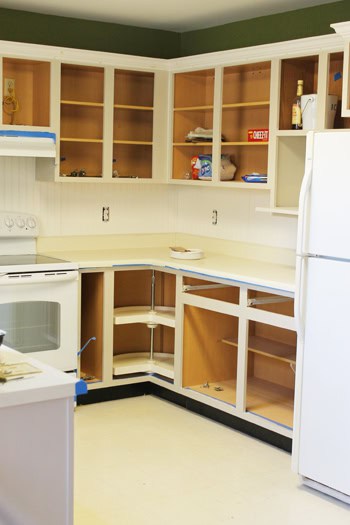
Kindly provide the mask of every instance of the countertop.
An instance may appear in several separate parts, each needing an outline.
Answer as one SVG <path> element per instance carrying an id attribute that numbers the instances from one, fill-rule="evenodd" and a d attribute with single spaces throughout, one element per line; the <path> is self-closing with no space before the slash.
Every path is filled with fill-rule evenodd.
<path id="1" fill-rule="evenodd" d="M 129 248 L 104 250 L 69 250 L 44 252 L 44 254 L 78 263 L 80 269 L 128 266 L 151 266 L 169 269 L 180 270 L 210 277 L 217 277 L 237 282 L 250 284 L 288 292 L 294 292 L 295 286 L 295 268 L 290 266 L 221 254 L 205 251 L 203 259 L 197 260 L 174 259 L 170 257 L 170 251 L 168 247 L 143 247 L 141 248 Z"/>
<path id="2" fill-rule="evenodd" d="M 49 366 L 18 352 L 8 348 L 3 345 L 0 348 L 0 361 L 5 363 L 24 362 L 28 362 L 42 371 L 32 375 L 26 376 L 22 379 L 15 379 L 4 383 L 0 383 L 0 408 L 26 404 L 68 397 L 73 397 L 75 394 L 75 388 L 76 378 L 61 371 Z"/>

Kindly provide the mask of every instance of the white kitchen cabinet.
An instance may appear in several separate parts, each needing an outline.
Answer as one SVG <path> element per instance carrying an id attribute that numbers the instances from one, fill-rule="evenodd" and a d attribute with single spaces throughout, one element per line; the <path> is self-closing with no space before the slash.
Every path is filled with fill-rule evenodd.
<path id="1" fill-rule="evenodd" d="M 74 455 L 73 426 L 75 383 L 75 378 L 32 359 L 25 359 L 42 372 L 29 377 L 1 384 L 0 409 L 1 426 L 0 513 L 1 524 L 51 525 L 73 525 L 73 459 Z M 23 361 L 23 355 L 0 347 L 1 361 L 7 363 Z"/>
<path id="2" fill-rule="evenodd" d="M 88 376 L 89 390 L 102 389 L 108 387 L 150 382 L 195 401 L 287 437 L 291 437 L 294 399 L 294 373 L 296 357 L 296 340 L 293 310 L 293 293 L 217 277 L 211 277 L 181 270 L 141 264 L 86 270 L 82 272 L 81 345 L 94 335 L 97 341 L 91 341 L 81 356 L 81 376 Z"/>
<path id="3" fill-rule="evenodd" d="M 184 393 L 218 408 L 217 400 L 232 406 L 231 413 L 250 421 L 261 425 L 263 419 L 267 428 L 274 428 L 278 425 L 287 431 L 292 429 L 293 415 L 296 350 L 296 337 L 293 314 L 293 300 L 290 294 L 284 294 L 275 291 L 253 287 L 243 283 L 231 284 L 221 281 L 191 279 L 190 287 L 185 276 L 182 297 L 184 310 L 182 384 Z"/>

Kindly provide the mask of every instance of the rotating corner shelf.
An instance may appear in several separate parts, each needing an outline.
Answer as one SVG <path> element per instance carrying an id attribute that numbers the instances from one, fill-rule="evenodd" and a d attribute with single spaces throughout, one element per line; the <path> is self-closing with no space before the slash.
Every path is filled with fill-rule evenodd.
<path id="1" fill-rule="evenodd" d="M 138 352 L 136 353 L 131 353 L 116 355 L 113 359 L 113 375 L 117 377 L 121 375 L 139 373 L 159 374 L 165 377 L 172 379 L 174 378 L 174 354 L 155 352 L 151 360 L 149 352 Z"/>
<path id="2" fill-rule="evenodd" d="M 175 327 L 175 307 L 157 306 L 153 309 L 148 306 L 132 306 L 130 307 L 120 307 L 114 309 L 114 324 L 119 325 L 125 324 L 142 323 L 152 326 L 160 324 L 164 326 Z"/>

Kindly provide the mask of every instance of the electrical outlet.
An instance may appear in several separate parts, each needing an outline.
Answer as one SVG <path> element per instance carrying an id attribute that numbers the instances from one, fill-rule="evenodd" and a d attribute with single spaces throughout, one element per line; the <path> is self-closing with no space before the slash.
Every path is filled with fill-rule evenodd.
<path id="1" fill-rule="evenodd" d="M 108 222 L 110 219 L 110 207 L 108 206 L 104 206 L 102 209 L 102 221 L 104 222 Z"/>
<path id="2" fill-rule="evenodd" d="M 213 210 L 212 211 L 212 225 L 217 225 L 218 219 L 218 213 L 216 209 L 215 209 Z"/>
<path id="3" fill-rule="evenodd" d="M 13 79 L 5 78 L 4 81 L 4 96 L 10 96 L 14 94 L 15 88 L 15 80 Z"/>

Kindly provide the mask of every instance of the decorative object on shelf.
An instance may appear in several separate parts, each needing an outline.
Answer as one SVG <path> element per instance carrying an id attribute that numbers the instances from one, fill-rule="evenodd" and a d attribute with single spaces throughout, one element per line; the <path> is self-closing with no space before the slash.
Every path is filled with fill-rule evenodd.
<path id="1" fill-rule="evenodd" d="M 292 129 L 298 130 L 303 128 L 302 118 L 301 103 L 301 97 L 303 94 L 303 80 L 298 80 L 297 83 L 297 91 L 296 96 L 293 101 L 292 108 Z"/>
<path id="2" fill-rule="evenodd" d="M 0 347 L 3 342 L 4 338 L 6 334 L 7 333 L 3 330 L 0 330 Z"/>
<path id="3" fill-rule="evenodd" d="M 170 247 L 170 254 L 172 258 L 183 259 L 193 259 L 191 260 L 200 259 L 204 257 L 204 255 L 203 250 L 195 248 L 185 249 L 187 248 L 179 247 Z"/>
<path id="4" fill-rule="evenodd" d="M 268 142 L 269 138 L 269 129 L 263 128 L 265 129 L 248 129 L 248 142 Z"/>
<path id="5" fill-rule="evenodd" d="M 230 155 L 226 155 L 222 154 L 221 157 L 220 179 L 222 181 L 226 181 L 233 180 L 237 169 L 236 165 L 232 162 Z"/>
<path id="6" fill-rule="evenodd" d="M 317 94 L 310 94 L 301 96 L 301 107 L 303 126 L 303 130 L 312 130 L 316 129 L 317 98 Z M 326 129 L 333 129 L 334 123 L 337 107 L 338 97 L 335 95 L 328 95 L 326 103 L 326 121 L 325 125 Z"/>
<path id="7" fill-rule="evenodd" d="M 212 155 L 196 155 L 191 160 L 191 164 L 192 180 L 212 180 Z"/>
<path id="8" fill-rule="evenodd" d="M 206 129 L 199 127 L 198 127 L 191 131 L 189 132 L 186 137 L 186 142 L 212 142 L 213 136 L 213 130 L 211 129 Z"/>

